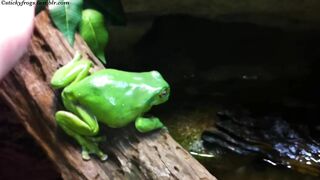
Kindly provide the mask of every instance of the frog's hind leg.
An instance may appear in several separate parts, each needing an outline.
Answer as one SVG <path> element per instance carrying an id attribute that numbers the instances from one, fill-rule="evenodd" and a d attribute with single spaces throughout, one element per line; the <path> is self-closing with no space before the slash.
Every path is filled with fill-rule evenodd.
<path id="1" fill-rule="evenodd" d="M 51 80 L 51 84 L 53 88 L 60 89 L 58 88 L 63 88 L 73 83 L 75 83 L 86 77 L 89 73 L 89 71 L 92 66 L 92 62 L 88 60 L 82 59 L 81 55 L 78 51 L 73 59 L 67 64 L 62 67 L 55 72 Z"/>
<path id="2" fill-rule="evenodd" d="M 142 117 L 138 117 L 135 122 L 135 126 L 138 131 L 143 133 L 152 131 L 153 130 L 158 129 L 164 127 L 163 123 L 161 122 L 159 118 L 155 117 L 148 118 Z"/>
<path id="3" fill-rule="evenodd" d="M 102 160 L 106 160 L 108 156 L 101 151 L 98 146 L 98 141 L 95 140 L 103 140 L 103 138 L 91 137 L 97 134 L 99 130 L 99 127 L 97 121 L 84 111 L 80 109 L 79 110 L 79 114 L 83 119 L 84 120 L 81 119 L 77 116 L 76 115 L 66 111 L 58 111 L 55 116 L 57 122 L 60 127 L 70 136 L 77 140 L 77 141 L 82 147 L 82 158 L 86 160 L 89 160 L 90 158 L 89 154 L 96 154 Z"/>

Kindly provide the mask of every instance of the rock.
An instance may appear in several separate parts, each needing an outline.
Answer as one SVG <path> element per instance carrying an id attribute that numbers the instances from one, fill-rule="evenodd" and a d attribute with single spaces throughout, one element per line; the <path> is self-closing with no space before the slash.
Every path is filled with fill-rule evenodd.
<path id="1" fill-rule="evenodd" d="M 305 173 L 320 176 L 320 141 L 313 138 L 308 134 L 308 130 L 307 128 L 290 124 L 280 116 L 272 115 L 261 115 L 246 113 L 237 113 L 228 111 L 218 112 L 219 119 L 216 123 L 216 126 L 207 130 L 202 134 L 202 138 L 209 149 L 213 146 L 217 146 L 222 147 L 237 154 L 246 156 L 249 155 L 254 155 L 258 158 L 273 164 L 287 167 Z"/>

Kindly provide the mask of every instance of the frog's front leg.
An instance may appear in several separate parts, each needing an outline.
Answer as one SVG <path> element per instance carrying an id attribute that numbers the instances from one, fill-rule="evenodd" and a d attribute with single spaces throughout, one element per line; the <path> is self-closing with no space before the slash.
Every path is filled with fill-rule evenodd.
<path id="1" fill-rule="evenodd" d="M 56 89 L 63 88 L 73 83 L 75 83 L 86 77 L 89 73 L 89 71 L 92 66 L 92 62 L 88 60 L 80 59 L 82 58 L 80 53 L 78 51 L 70 62 L 59 69 L 55 72 L 51 80 L 51 83 L 52 87 Z"/>
<path id="2" fill-rule="evenodd" d="M 108 156 L 101 151 L 98 146 L 98 141 L 103 139 L 99 138 L 93 136 L 97 134 L 99 130 L 99 127 L 97 121 L 94 117 L 92 117 L 85 111 L 81 108 L 77 106 L 77 111 L 81 118 L 80 118 L 74 114 L 66 111 L 58 111 L 55 116 L 56 120 L 58 124 L 67 134 L 76 139 L 78 143 L 82 146 L 82 155 L 83 159 L 87 160 L 91 159 L 90 158 L 89 154 L 95 154 L 99 156 L 101 160 L 106 160 Z"/>
<path id="3" fill-rule="evenodd" d="M 158 129 L 164 127 L 163 123 L 161 122 L 159 118 L 155 117 L 146 118 L 144 117 L 138 117 L 135 122 L 135 126 L 138 131 L 143 133 L 152 131 L 153 130 Z"/>

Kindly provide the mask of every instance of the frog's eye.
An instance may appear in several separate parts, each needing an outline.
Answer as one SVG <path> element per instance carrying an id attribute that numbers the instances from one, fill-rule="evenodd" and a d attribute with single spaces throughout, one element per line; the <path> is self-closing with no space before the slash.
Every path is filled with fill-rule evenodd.
<path id="1" fill-rule="evenodd" d="M 169 91 L 170 90 L 166 88 L 165 90 L 164 88 L 164 90 L 160 92 L 159 97 L 162 98 L 166 97 L 168 95 Z"/>

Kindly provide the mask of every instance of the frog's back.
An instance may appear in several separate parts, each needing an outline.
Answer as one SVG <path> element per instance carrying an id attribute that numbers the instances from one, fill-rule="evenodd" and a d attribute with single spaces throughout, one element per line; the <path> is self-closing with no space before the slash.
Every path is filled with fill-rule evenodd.
<path id="1" fill-rule="evenodd" d="M 137 73 L 121 71 L 113 69 L 105 69 L 94 73 L 76 84 L 69 90 L 67 91 L 78 103 L 97 117 L 99 121 L 103 122 L 111 127 L 120 127 L 124 126 L 145 112 L 149 107 L 148 101 L 151 99 L 154 93 L 151 91 L 157 91 L 157 85 L 155 81 L 150 79 L 150 72 Z"/>

